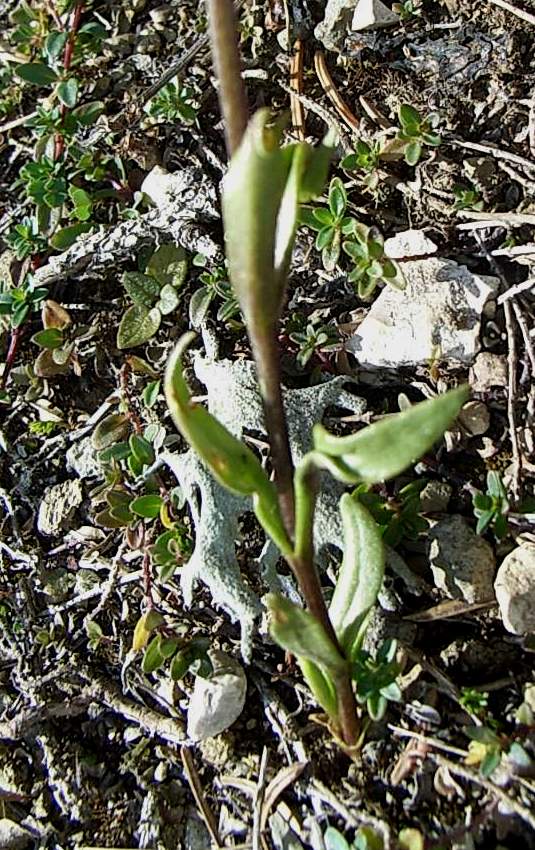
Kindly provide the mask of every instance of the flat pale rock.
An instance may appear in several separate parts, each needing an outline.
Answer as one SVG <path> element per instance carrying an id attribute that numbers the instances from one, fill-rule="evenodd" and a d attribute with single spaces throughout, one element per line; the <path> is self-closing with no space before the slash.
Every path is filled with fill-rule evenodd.
<path id="1" fill-rule="evenodd" d="M 231 726 L 240 715 L 244 707 L 247 685 L 246 677 L 242 667 L 236 660 L 227 654 L 213 649 L 208 654 L 214 668 L 212 675 L 208 680 L 197 676 L 187 712 L 187 734 L 192 741 L 199 741 L 219 734 Z"/>
<path id="2" fill-rule="evenodd" d="M 453 515 L 435 524 L 430 530 L 428 536 L 428 554 L 435 585 L 453 599 L 462 599 L 469 604 L 493 599 L 493 582 L 495 570 L 495 560 L 492 548 L 483 538 L 476 534 L 461 516 Z"/>
<path id="3" fill-rule="evenodd" d="M 399 16 L 379 0 L 360 0 L 354 13 L 351 26 L 353 32 L 371 30 L 394 25 L 399 23 Z"/>
<path id="4" fill-rule="evenodd" d="M 350 32 L 352 18 L 354 14 L 358 0 L 328 0 L 325 8 L 324 19 L 316 27 L 314 33 L 317 40 L 323 43 L 327 50 L 334 51 L 340 51 L 346 36 Z"/>
<path id="5" fill-rule="evenodd" d="M 15 822 L 8 818 L 0 818 L 0 847 L 3 850 L 24 850 L 34 842 L 34 838 L 30 832 Z"/>
<path id="6" fill-rule="evenodd" d="M 83 499 L 82 485 L 79 479 L 70 479 L 48 489 L 39 507 L 37 522 L 37 529 L 43 534 L 50 536 L 59 535 L 68 521 L 72 513 L 81 503 Z"/>
<path id="7" fill-rule="evenodd" d="M 507 366 L 507 361 L 505 355 L 490 353 L 492 352 L 481 352 L 477 356 L 471 369 L 469 379 L 472 389 L 477 392 L 485 392 L 494 387 L 506 387 L 508 379 Z"/>
<path id="8" fill-rule="evenodd" d="M 494 587 L 500 610 L 504 627 L 513 634 L 535 633 L 535 546 L 521 546 L 516 548 L 505 557 L 499 568 Z"/>
<path id="9" fill-rule="evenodd" d="M 436 257 L 428 257 L 401 263 L 407 287 L 401 291 L 385 285 L 355 335 L 346 342 L 346 349 L 354 354 L 361 366 L 371 368 L 394 368 L 424 364 L 435 358 L 470 366 L 479 350 L 480 344 L 479 338 L 482 312 L 486 302 L 494 295 L 499 283 L 498 278 L 474 275 L 465 267 L 454 262 Z"/>

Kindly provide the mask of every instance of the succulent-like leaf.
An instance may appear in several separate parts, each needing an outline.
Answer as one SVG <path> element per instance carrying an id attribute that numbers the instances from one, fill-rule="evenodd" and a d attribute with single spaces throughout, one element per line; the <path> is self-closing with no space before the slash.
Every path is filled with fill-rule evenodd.
<path id="1" fill-rule="evenodd" d="M 111 414 L 99 422 L 94 431 L 92 437 L 92 442 L 95 449 L 100 450 L 105 449 L 120 441 L 128 432 L 130 427 L 129 421 L 125 415 L 118 413 Z"/>
<path id="2" fill-rule="evenodd" d="M 130 511 L 144 518 L 153 519 L 159 515 L 161 506 L 163 502 L 162 497 L 158 494 L 148 494 L 136 498 L 130 502 L 129 507 Z"/>
<path id="3" fill-rule="evenodd" d="M 274 485 L 269 479 L 260 462 L 250 449 L 233 435 L 201 405 L 193 403 L 182 373 L 182 354 L 195 335 L 190 333 L 185 335 L 176 347 L 168 362 L 164 384 L 167 403 L 176 425 L 186 440 L 207 465 L 220 484 L 233 492 L 252 496 L 254 509 L 261 524 L 283 553 L 291 551 L 291 546 L 283 526 Z"/>
<path id="4" fill-rule="evenodd" d="M 154 277 L 137 272 L 127 272 L 123 274 L 122 281 L 124 288 L 134 304 L 140 305 L 147 308 L 151 308 L 160 295 L 160 286 Z"/>
<path id="5" fill-rule="evenodd" d="M 335 678 L 346 671 L 346 662 L 326 633 L 323 626 L 313 615 L 280 594 L 267 594 L 266 603 L 271 617 L 270 632 L 274 640 L 284 649 L 291 652 L 299 658 L 303 658 L 310 661 Z"/>
<path id="6" fill-rule="evenodd" d="M 433 446 L 456 417 L 469 392 L 465 385 L 435 398 L 421 402 L 398 414 L 386 417 L 352 435 L 341 437 L 331 435 L 322 425 L 316 425 L 313 434 L 315 450 L 339 460 L 340 468 L 337 477 L 344 481 L 377 483 L 392 478 L 413 463 Z"/>
<path id="7" fill-rule="evenodd" d="M 154 629 L 161 625 L 163 625 L 165 621 L 162 615 L 154 609 L 148 609 L 139 619 L 134 630 L 132 645 L 133 651 L 139 651 L 145 647 Z"/>
<path id="8" fill-rule="evenodd" d="M 384 573 L 384 548 L 380 531 L 372 516 L 356 497 L 344 494 L 340 501 L 340 510 L 343 524 L 344 546 L 344 554 L 329 611 L 330 618 L 340 643 L 347 657 L 351 657 L 361 644 L 368 616 L 375 603 L 381 587 Z"/>

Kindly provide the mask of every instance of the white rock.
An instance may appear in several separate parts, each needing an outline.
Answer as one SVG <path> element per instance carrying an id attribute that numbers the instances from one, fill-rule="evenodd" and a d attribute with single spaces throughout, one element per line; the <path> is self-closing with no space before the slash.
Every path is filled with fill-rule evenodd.
<path id="1" fill-rule="evenodd" d="M 325 10 L 324 19 L 319 23 L 315 29 L 314 34 L 317 40 L 323 43 L 328 50 L 335 51 L 339 51 L 343 44 L 345 37 L 350 30 L 352 17 L 354 13 L 358 0 L 328 0 Z"/>
<path id="2" fill-rule="evenodd" d="M 499 568 L 494 586 L 501 613 L 504 626 L 509 632 L 516 634 L 535 633 L 535 546 L 519 546 L 506 556 Z"/>
<path id="3" fill-rule="evenodd" d="M 103 465 L 99 459 L 98 453 L 95 449 L 92 441 L 92 437 L 88 436 L 75 443 L 67 450 L 66 457 L 68 466 L 72 468 L 81 479 L 101 476 L 103 469 Z"/>
<path id="4" fill-rule="evenodd" d="M 237 661 L 227 654 L 213 649 L 208 653 L 214 669 L 212 675 L 208 680 L 197 676 L 188 709 L 187 720 L 187 733 L 190 740 L 197 741 L 217 735 L 232 725 L 242 712 L 245 702 L 247 682 L 243 669 Z"/>
<path id="5" fill-rule="evenodd" d="M 465 267 L 451 261 L 435 257 L 408 261 L 401 264 L 407 287 L 402 291 L 386 286 L 373 304 L 357 333 L 346 344 L 346 348 L 353 353 L 362 366 L 372 368 L 383 367 L 392 368 L 427 363 L 435 357 L 448 361 L 470 365 L 479 349 L 479 336 L 481 313 L 486 302 L 494 293 L 499 283 L 498 279 L 474 275 Z"/>
<path id="6" fill-rule="evenodd" d="M 352 31 L 357 31 L 372 30 L 399 23 L 399 16 L 379 0 L 360 0 L 354 14 L 351 27 Z"/>
<path id="7" fill-rule="evenodd" d="M 432 527 L 428 536 L 428 553 L 435 585 L 453 599 L 464 599 L 468 604 L 493 599 L 493 583 L 495 568 L 495 560 L 492 548 L 485 540 L 474 532 L 461 516 L 453 515 L 442 520 Z"/>
<path id="8" fill-rule="evenodd" d="M 80 505 L 83 499 L 82 485 L 79 479 L 68 480 L 49 488 L 40 504 L 37 519 L 37 528 L 43 534 L 51 536 L 60 534 L 64 525 L 68 520 L 73 510 Z"/>
<path id="9" fill-rule="evenodd" d="M 384 246 L 385 252 L 389 257 L 395 259 L 415 257 L 432 254 L 436 253 L 438 249 L 435 243 L 421 230 L 411 230 L 403 231 L 385 240 Z"/>
<path id="10" fill-rule="evenodd" d="M 15 822 L 7 818 L 0 818 L 0 847 L 4 850 L 24 850 L 35 840 L 30 832 Z"/>
<path id="11" fill-rule="evenodd" d="M 507 361 L 505 356 L 488 352 L 481 352 L 477 356 L 471 369 L 469 378 L 470 384 L 474 391 L 479 392 L 484 392 L 488 391 L 493 387 L 503 387 L 507 386 Z"/>

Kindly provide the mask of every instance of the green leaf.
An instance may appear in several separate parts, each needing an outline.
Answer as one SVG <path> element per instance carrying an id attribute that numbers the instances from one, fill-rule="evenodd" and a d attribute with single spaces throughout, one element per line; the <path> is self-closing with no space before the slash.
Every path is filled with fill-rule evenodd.
<path id="1" fill-rule="evenodd" d="M 149 310 L 160 295 L 160 286 L 154 278 L 138 272 L 124 272 L 122 279 L 123 285 L 127 293 L 135 305 L 145 306 Z"/>
<path id="2" fill-rule="evenodd" d="M 97 424 L 92 436 L 92 444 L 96 450 L 100 450 L 105 449 L 122 440 L 126 435 L 130 428 L 129 420 L 124 414 L 116 413 L 106 417 Z"/>
<path id="3" fill-rule="evenodd" d="M 422 152 L 422 145 L 418 142 L 414 141 L 407 144 L 404 150 L 404 155 L 405 161 L 408 165 L 413 166 L 417 164 L 421 156 Z"/>
<path id="4" fill-rule="evenodd" d="M 384 850 L 384 845 L 381 836 L 372 827 L 364 826 L 358 829 L 355 837 L 354 850 Z"/>
<path id="5" fill-rule="evenodd" d="M 43 348 L 48 349 L 54 349 L 60 347 L 63 343 L 63 332 L 58 328 L 49 328 L 36 333 L 31 339 L 33 342 Z"/>
<path id="6" fill-rule="evenodd" d="M 345 188 L 340 178 L 335 177 L 331 180 L 329 188 L 329 207 L 333 216 L 337 218 L 341 218 L 345 211 L 347 204 L 347 196 Z"/>
<path id="7" fill-rule="evenodd" d="M 322 207 L 313 209 L 312 213 L 314 218 L 320 225 L 325 226 L 331 226 L 333 223 L 333 216 L 330 210 Z"/>
<path id="8" fill-rule="evenodd" d="M 398 115 L 400 122 L 404 128 L 408 125 L 418 127 L 421 121 L 421 117 L 419 113 L 415 108 L 408 104 L 401 104 L 398 110 Z"/>
<path id="9" fill-rule="evenodd" d="M 68 39 L 68 33 L 66 32 L 53 31 L 49 33 L 45 40 L 44 47 L 44 53 L 47 59 L 53 61 L 59 58 L 64 49 L 66 43 Z"/>
<path id="10" fill-rule="evenodd" d="M 160 299 L 156 305 L 162 315 L 169 315 L 178 307 L 179 299 L 176 289 L 170 284 L 165 284 L 160 291 Z"/>
<path id="11" fill-rule="evenodd" d="M 78 81 L 75 77 L 71 77 L 58 83 L 56 90 L 59 99 L 67 108 L 71 109 L 75 107 L 78 95 Z"/>
<path id="12" fill-rule="evenodd" d="M 146 268 L 146 274 L 150 275 L 157 280 L 161 287 L 168 285 L 178 289 L 184 282 L 187 274 L 187 259 L 184 249 L 178 246 L 169 243 L 159 247 L 151 257 Z"/>
<path id="13" fill-rule="evenodd" d="M 156 380 L 149 383 L 144 389 L 142 393 L 142 401 L 146 408 L 151 409 L 155 404 L 161 389 L 161 380 Z"/>
<path id="14" fill-rule="evenodd" d="M 271 593 L 266 596 L 266 605 L 271 616 L 270 633 L 273 639 L 284 649 L 291 652 L 299 658 L 303 658 L 317 665 L 324 671 L 335 678 L 346 671 L 346 662 L 329 638 L 320 622 L 313 615 L 280 594 Z"/>
<path id="15" fill-rule="evenodd" d="M 189 317 L 191 325 L 195 329 L 199 329 L 202 325 L 205 319 L 213 297 L 213 291 L 204 286 L 196 290 L 191 297 L 189 305 Z"/>
<path id="16" fill-rule="evenodd" d="M 405 828 L 400 831 L 398 838 L 400 850 L 424 850 L 425 844 L 424 837 L 419 830 L 412 828 Z"/>
<path id="17" fill-rule="evenodd" d="M 149 465 L 155 461 L 155 452 L 150 442 L 143 437 L 137 434 L 132 434 L 129 439 L 129 447 L 134 455 L 140 463 Z"/>
<path id="18" fill-rule="evenodd" d="M 142 671 L 147 674 L 154 672 L 164 664 L 165 659 L 160 650 L 160 636 L 156 635 L 149 644 L 145 652 L 142 664 Z"/>
<path id="19" fill-rule="evenodd" d="M 465 385 L 437 397 L 417 404 L 398 414 L 386 417 L 353 435 L 337 437 L 328 433 L 322 425 L 315 425 L 313 433 L 314 447 L 321 453 L 336 459 L 333 472 L 339 480 L 349 483 L 367 482 L 377 483 L 396 476 L 413 463 L 434 445 L 455 418 L 468 397 L 469 391 Z"/>
<path id="20" fill-rule="evenodd" d="M 377 599 L 383 580 L 385 556 L 381 534 L 377 525 L 371 515 L 355 496 L 344 494 L 339 502 L 343 525 L 344 551 L 343 559 L 329 610 L 329 615 L 341 646 L 348 658 L 352 658 L 362 643 L 369 614 Z"/>
<path id="21" fill-rule="evenodd" d="M 161 321 L 161 314 L 159 310 L 155 308 L 149 310 L 145 307 L 141 305 L 132 305 L 123 316 L 120 323 L 117 336 L 117 347 L 120 349 L 135 347 L 143 344 L 152 338 L 159 328 Z"/>
<path id="22" fill-rule="evenodd" d="M 315 241 L 315 246 L 316 250 L 321 251 L 331 244 L 334 238 L 336 232 L 334 227 L 330 225 L 322 228 L 317 234 Z"/>
<path id="23" fill-rule="evenodd" d="M 89 232 L 91 229 L 91 224 L 77 223 L 60 229 L 50 238 L 50 244 L 57 250 L 62 251 L 74 244 L 74 243 L 80 235 Z"/>
<path id="24" fill-rule="evenodd" d="M 100 101 L 94 101 L 76 107 L 72 112 L 72 114 L 81 125 L 88 126 L 94 123 L 102 113 L 104 110 L 104 103 Z"/>
<path id="25" fill-rule="evenodd" d="M 147 644 L 151 634 L 157 627 L 163 625 L 165 621 L 163 616 L 152 607 L 140 617 L 135 628 L 132 643 L 132 650 L 138 651 L 144 648 Z"/>
<path id="26" fill-rule="evenodd" d="M 485 754 L 480 765 L 480 772 L 483 777 L 488 778 L 491 776 L 494 771 L 500 764 L 502 756 L 500 749 L 496 748 L 490 748 Z"/>
<path id="27" fill-rule="evenodd" d="M 107 463 L 112 460 L 116 460 L 118 461 L 126 459 L 130 453 L 130 448 L 128 443 L 123 442 L 111 446 L 101 451 L 99 458 L 102 463 Z"/>
<path id="28" fill-rule="evenodd" d="M 324 834 L 325 850 L 350 850 L 349 844 L 341 833 L 336 829 L 332 827 L 328 827 Z"/>
<path id="29" fill-rule="evenodd" d="M 37 62 L 18 65 L 15 69 L 15 73 L 25 82 L 39 86 L 48 86 L 55 82 L 58 78 L 57 74 L 47 65 L 43 63 Z"/>
<path id="30" fill-rule="evenodd" d="M 163 501 L 162 497 L 157 494 L 150 494 L 148 495 L 140 496 L 130 502 L 129 507 L 132 512 L 144 518 L 151 519 L 156 518 L 159 514 Z"/>
<path id="31" fill-rule="evenodd" d="M 253 507 L 262 526 L 272 538 L 283 554 L 290 551 L 292 547 L 283 526 L 274 485 L 269 479 L 257 458 L 247 446 L 233 435 L 201 405 L 192 403 L 189 391 L 182 373 L 182 354 L 195 335 L 187 333 L 180 341 L 169 359 L 166 371 L 164 385 L 168 407 L 175 423 L 185 439 L 207 465 L 218 482 L 232 492 L 253 496 Z"/>

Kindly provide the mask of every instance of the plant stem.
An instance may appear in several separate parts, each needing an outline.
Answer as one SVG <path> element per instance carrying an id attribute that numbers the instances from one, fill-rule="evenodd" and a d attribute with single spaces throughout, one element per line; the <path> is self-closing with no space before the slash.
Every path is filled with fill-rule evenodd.
<path id="1" fill-rule="evenodd" d="M 264 411 L 264 416 L 281 513 L 284 525 L 289 538 L 293 541 L 295 529 L 295 512 L 293 482 L 293 463 L 291 455 L 286 418 L 283 405 L 278 347 L 275 330 L 261 333 L 250 333 L 249 336 L 253 355 L 255 361 Z"/>
<path id="2" fill-rule="evenodd" d="M 227 150 L 229 157 L 234 153 L 240 143 L 246 127 L 248 118 L 248 111 L 245 87 L 241 75 L 241 64 L 237 38 L 236 18 L 232 0 L 207 0 L 211 49 L 216 75 L 219 81 L 219 100 L 221 113 L 224 121 Z"/>
<path id="3" fill-rule="evenodd" d="M 343 657 L 343 652 L 331 622 L 316 568 L 314 556 L 313 525 L 317 491 L 317 473 L 312 454 L 305 457 L 298 467 L 295 478 L 296 486 L 295 496 L 296 504 L 295 549 L 293 559 L 288 558 L 310 611 L 323 626 L 328 636 Z M 338 718 L 342 737 L 345 743 L 351 746 L 357 743 L 360 733 L 354 694 L 349 672 L 336 678 L 335 682 L 338 704 Z"/>

